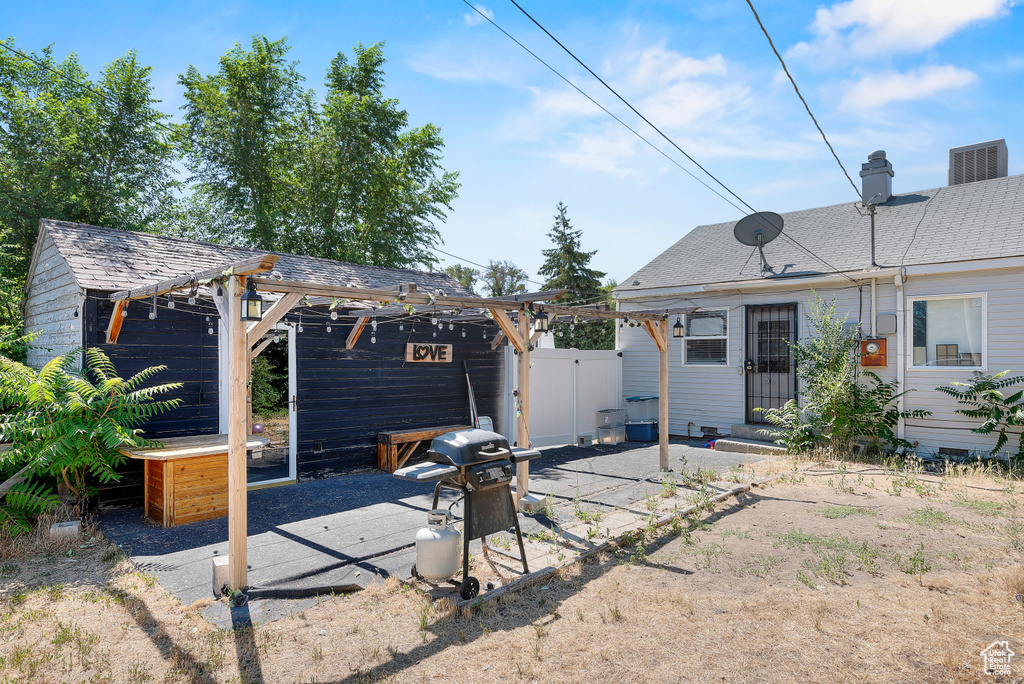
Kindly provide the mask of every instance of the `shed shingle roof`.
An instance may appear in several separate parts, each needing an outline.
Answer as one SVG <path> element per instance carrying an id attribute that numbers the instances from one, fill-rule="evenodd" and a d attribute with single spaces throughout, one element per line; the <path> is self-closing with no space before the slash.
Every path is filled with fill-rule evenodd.
<path id="1" fill-rule="evenodd" d="M 141 288 L 165 280 L 225 266 L 254 256 L 272 253 L 267 251 L 115 229 L 43 218 L 42 227 L 51 237 L 82 288 L 109 292 Z M 430 292 L 443 291 L 450 295 L 473 295 L 446 274 L 360 265 L 307 256 L 281 254 L 269 277 L 280 276 L 284 280 L 367 288 L 386 288 L 412 283 Z"/>
<path id="2" fill-rule="evenodd" d="M 884 267 L 944 263 L 1024 255 L 1024 175 L 1008 177 L 899 195 L 878 206 L 876 221 L 876 262 Z M 851 202 L 782 214 L 786 224 L 782 235 L 765 247 L 765 255 L 778 276 L 864 270 L 870 263 L 870 226 L 867 214 L 861 215 Z M 738 243 L 732 235 L 736 221 L 697 227 L 618 286 L 617 291 L 755 280 L 761 279 L 760 262 L 752 248 Z"/>

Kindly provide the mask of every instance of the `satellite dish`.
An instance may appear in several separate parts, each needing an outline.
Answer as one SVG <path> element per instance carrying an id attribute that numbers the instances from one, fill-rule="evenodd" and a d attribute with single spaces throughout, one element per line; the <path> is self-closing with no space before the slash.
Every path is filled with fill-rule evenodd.
<path id="1" fill-rule="evenodd" d="M 772 212 L 758 212 L 747 216 L 737 222 L 734 228 L 734 236 L 740 243 L 750 246 L 756 246 L 760 254 L 763 275 L 767 273 L 774 273 L 773 268 L 768 264 L 762 247 L 778 237 L 783 232 L 784 220 L 779 214 Z"/>

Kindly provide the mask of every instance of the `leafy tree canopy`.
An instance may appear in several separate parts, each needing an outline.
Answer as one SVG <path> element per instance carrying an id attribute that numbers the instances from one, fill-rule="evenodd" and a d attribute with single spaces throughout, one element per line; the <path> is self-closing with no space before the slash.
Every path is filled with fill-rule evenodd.
<path id="1" fill-rule="evenodd" d="M 504 296 L 526 292 L 527 273 L 510 261 L 499 261 L 489 260 L 487 268 L 480 277 L 483 282 L 488 296 L 493 297 Z"/>
<path id="2" fill-rule="evenodd" d="M 408 128 L 409 115 L 395 99 L 384 98 L 383 44 L 355 47 L 352 61 L 339 52 L 326 71 L 324 101 L 305 88 L 295 62 L 287 62 L 288 41 L 255 37 L 249 51 L 238 45 L 221 58 L 218 73 L 205 76 L 192 66 L 178 79 L 185 91 L 186 134 L 182 138 L 185 161 L 205 205 L 192 208 L 194 217 L 203 219 L 202 208 L 213 208 L 227 218 L 220 224 L 221 238 L 265 249 L 293 252 L 352 262 L 395 267 L 430 266 L 438 261 L 431 249 L 441 238 L 434 222 L 444 220 L 458 189 L 457 173 L 445 172 L 440 164 L 443 141 L 436 125 Z"/>
<path id="3" fill-rule="evenodd" d="M 58 63 L 50 46 L 37 53 L 28 53 L 28 59 L 8 50 L 0 51 L 0 291 L 0 323 L 8 332 L 20 328 L 20 296 L 41 218 L 62 219 L 126 229 L 150 230 L 170 205 L 176 186 L 173 165 L 175 158 L 167 116 L 155 108 L 150 79 L 151 68 L 140 65 L 134 50 L 108 64 L 93 82 L 74 53 Z M 11 37 L 5 43 L 18 49 Z"/>
<path id="4" fill-rule="evenodd" d="M 476 280 L 480 277 L 480 273 L 476 270 L 460 264 L 454 264 L 443 269 L 444 273 L 458 282 L 464 287 L 475 293 L 474 285 Z"/>

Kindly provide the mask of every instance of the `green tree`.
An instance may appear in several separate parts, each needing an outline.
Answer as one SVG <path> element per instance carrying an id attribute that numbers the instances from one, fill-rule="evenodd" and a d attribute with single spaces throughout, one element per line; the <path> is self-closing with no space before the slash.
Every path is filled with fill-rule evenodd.
<path id="1" fill-rule="evenodd" d="M 488 296 L 496 297 L 522 293 L 526 292 L 527 273 L 508 260 L 502 261 L 489 260 L 487 268 L 480 277 Z"/>
<path id="2" fill-rule="evenodd" d="M 464 287 L 470 291 L 475 292 L 474 286 L 475 282 L 481 274 L 476 270 L 460 264 L 454 264 L 443 269 L 443 273 L 457 281 Z"/>
<path id="3" fill-rule="evenodd" d="M 151 230 L 169 208 L 178 184 L 174 177 L 175 153 L 165 115 L 155 109 L 150 79 L 151 69 L 140 65 L 134 50 L 106 65 L 96 81 L 91 81 L 74 53 L 58 63 L 50 46 L 26 58 L 7 50 L 0 51 L 0 244 L 4 245 L 0 265 L 0 326 L 20 334 L 20 297 L 40 218 L 62 219 L 126 229 Z M 5 44 L 16 47 L 14 39 L 8 39 Z"/>
<path id="4" fill-rule="evenodd" d="M 443 221 L 458 190 L 457 173 L 444 172 L 440 164 L 443 145 L 439 129 L 432 124 L 408 129 L 409 115 L 395 99 L 384 98 L 383 44 L 356 47 L 353 62 L 340 53 L 330 63 L 325 82 L 326 94 L 322 104 L 311 90 L 303 90 L 297 63 L 285 61 L 289 48 L 286 38 L 276 41 L 256 36 L 249 51 L 239 45 L 221 58 L 218 73 L 204 77 L 192 66 L 178 81 L 185 87 L 187 135 L 182 137 L 186 162 L 198 190 L 226 218 L 218 230 L 225 235 L 237 230 L 241 242 L 260 248 L 293 252 L 352 262 L 395 267 L 430 266 L 438 261 L 431 248 L 441 239 L 434 221 Z"/>
<path id="5" fill-rule="evenodd" d="M 600 281 L 606 274 L 589 267 L 589 263 L 596 251 L 582 251 L 581 246 L 582 230 L 573 228 L 567 214 L 567 207 L 560 201 L 556 208 L 555 224 L 548 234 L 555 246 L 542 252 L 546 260 L 537 272 L 546 278 L 543 288 L 547 290 L 562 289 L 567 290 L 558 302 L 570 305 L 590 304 L 608 300 L 612 285 L 604 286 Z M 560 320 L 550 327 L 554 331 L 556 346 L 560 348 L 599 349 L 614 349 L 614 320 Z"/>

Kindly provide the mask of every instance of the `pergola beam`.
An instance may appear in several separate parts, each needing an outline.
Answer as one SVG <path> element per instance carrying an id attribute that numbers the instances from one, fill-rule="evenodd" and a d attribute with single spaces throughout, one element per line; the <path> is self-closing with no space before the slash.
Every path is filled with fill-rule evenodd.
<path id="1" fill-rule="evenodd" d="M 522 353 L 525 346 L 521 337 L 515 326 L 504 310 L 497 308 L 490 309 L 490 310 L 501 330 L 509 340 L 512 345 L 518 352 Z"/>
<path id="2" fill-rule="evenodd" d="M 247 337 L 251 346 L 259 340 L 269 331 L 302 299 L 303 295 L 299 293 L 286 293 L 265 312 L 262 319 L 250 326 L 247 333 Z"/>
<path id="3" fill-rule="evenodd" d="M 108 299 L 114 301 L 128 301 L 147 298 L 162 294 L 190 286 L 194 282 L 199 282 L 223 276 L 227 272 L 236 276 L 245 276 L 257 273 L 264 273 L 272 269 L 281 256 L 274 254 L 267 254 L 253 257 L 212 269 L 208 269 L 197 273 L 166 280 L 150 285 L 145 285 L 140 288 L 116 292 L 110 295 Z"/>
<path id="4" fill-rule="evenodd" d="M 346 350 L 350 350 L 354 348 L 356 343 L 363 331 L 369 319 L 369 317 L 362 316 L 356 321 L 346 340 L 345 347 Z"/>

